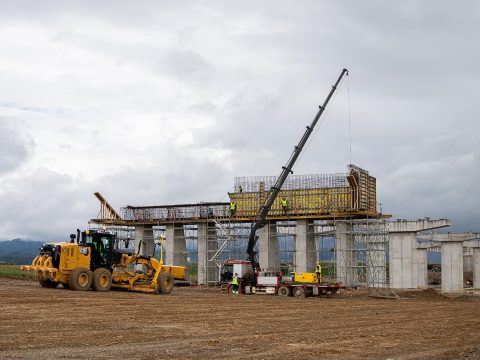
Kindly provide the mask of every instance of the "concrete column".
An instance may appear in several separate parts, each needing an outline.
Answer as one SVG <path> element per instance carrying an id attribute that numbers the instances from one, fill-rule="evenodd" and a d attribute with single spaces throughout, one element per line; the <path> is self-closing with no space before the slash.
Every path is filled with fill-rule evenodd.
<path id="1" fill-rule="evenodd" d="M 166 256 L 165 263 L 169 265 L 186 266 L 187 264 L 186 257 L 187 259 L 186 245 L 186 241 L 185 241 L 183 225 L 180 224 L 176 225 L 172 224 L 168 224 L 166 227 L 165 254 Z"/>
<path id="2" fill-rule="evenodd" d="M 480 289 L 480 248 L 473 248 L 473 285 L 474 289 Z"/>
<path id="3" fill-rule="evenodd" d="M 135 253 L 140 255 L 150 257 L 154 256 L 155 245 L 154 242 L 153 230 L 152 225 L 136 225 L 135 228 Z M 147 266 L 140 264 L 136 264 L 136 270 L 144 272 L 147 271 Z"/>
<path id="4" fill-rule="evenodd" d="M 212 285 L 219 280 L 219 275 L 218 268 L 215 261 L 210 261 L 218 248 L 216 228 L 214 223 L 197 223 L 197 230 L 198 264 L 198 285 Z"/>
<path id="5" fill-rule="evenodd" d="M 306 220 L 298 220 L 297 223 L 295 245 L 295 259 L 296 271 L 303 272 L 315 272 L 316 263 L 317 259 L 317 253 L 315 237 L 314 232 L 314 224 L 310 223 Z"/>
<path id="6" fill-rule="evenodd" d="M 335 227 L 335 233 L 336 241 L 335 239 L 336 261 L 336 271 L 337 281 L 342 283 L 347 286 L 353 286 L 357 284 L 355 273 L 353 270 L 356 265 L 356 254 L 349 241 L 348 232 L 350 230 L 350 226 L 346 223 L 340 222 L 336 222 Z"/>
<path id="7" fill-rule="evenodd" d="M 427 252 L 427 248 L 420 248 L 415 251 L 417 260 L 416 273 L 413 274 L 414 278 L 414 285 L 421 289 L 428 289 L 428 271 Z"/>
<path id="8" fill-rule="evenodd" d="M 442 288 L 443 293 L 463 293 L 463 242 L 458 241 L 441 242 L 441 252 L 442 270 L 441 274 Z"/>
<path id="9" fill-rule="evenodd" d="M 152 225 L 136 225 L 135 228 L 135 253 L 139 253 L 139 255 L 146 256 L 150 256 L 148 257 L 154 256 L 154 246 L 155 248 L 154 241 L 153 230 Z"/>
<path id="10" fill-rule="evenodd" d="M 401 232 L 397 233 L 389 233 L 389 265 L 390 287 L 396 289 L 404 289 L 417 288 L 412 282 L 412 265 L 414 261 L 417 262 L 417 258 L 413 259 L 414 255 L 414 250 L 416 256 L 416 248 L 417 244 L 416 239 L 416 232 Z"/>
<path id="11" fill-rule="evenodd" d="M 469 272 L 473 271 L 473 256 L 471 255 L 465 255 L 463 256 L 464 272 Z"/>
<path id="12" fill-rule="evenodd" d="M 276 222 L 269 222 L 259 231 L 258 248 L 259 256 L 258 260 L 262 269 L 266 269 L 277 272 L 280 271 L 279 247 L 278 243 L 278 239 L 276 231 Z"/>

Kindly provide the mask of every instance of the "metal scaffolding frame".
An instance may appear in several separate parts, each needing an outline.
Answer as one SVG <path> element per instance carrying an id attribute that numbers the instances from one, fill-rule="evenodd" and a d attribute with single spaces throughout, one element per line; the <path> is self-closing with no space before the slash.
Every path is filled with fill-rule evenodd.
<path id="1" fill-rule="evenodd" d="M 336 234 L 336 242 L 335 251 L 337 278 L 348 286 L 364 286 L 370 288 L 388 288 L 387 267 L 388 241 L 388 222 L 384 219 L 353 219 L 351 220 L 340 220 L 335 222 Z"/>

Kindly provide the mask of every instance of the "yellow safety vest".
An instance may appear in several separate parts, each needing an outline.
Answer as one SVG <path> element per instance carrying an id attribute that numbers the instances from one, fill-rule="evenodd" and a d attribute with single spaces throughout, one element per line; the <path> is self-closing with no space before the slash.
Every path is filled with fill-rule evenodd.
<path id="1" fill-rule="evenodd" d="M 234 285 L 238 285 L 238 278 L 237 276 L 233 276 L 231 284 Z"/>
<path id="2" fill-rule="evenodd" d="M 230 210 L 235 210 L 236 208 L 236 203 L 234 202 L 230 202 Z"/>
<path id="3" fill-rule="evenodd" d="M 317 273 L 321 273 L 321 266 L 318 262 L 316 265 L 316 271 Z"/>
<path id="4" fill-rule="evenodd" d="M 287 200 L 285 199 L 284 201 L 282 198 L 281 203 L 282 207 L 287 207 Z"/>

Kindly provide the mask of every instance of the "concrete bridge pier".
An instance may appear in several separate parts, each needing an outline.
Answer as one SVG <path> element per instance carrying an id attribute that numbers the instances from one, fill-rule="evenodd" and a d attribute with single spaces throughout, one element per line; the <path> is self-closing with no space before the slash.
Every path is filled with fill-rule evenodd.
<path id="1" fill-rule="evenodd" d="M 442 243 L 441 244 L 441 261 L 442 271 L 441 276 L 443 293 L 464 293 L 464 288 L 463 276 L 464 268 L 464 258 L 463 254 L 464 242 L 467 243 L 477 238 L 477 234 L 469 233 L 448 233 L 446 234 L 430 234 L 422 235 L 421 238 Z"/>
<path id="2" fill-rule="evenodd" d="M 464 270 L 465 272 L 469 272 L 473 271 L 473 256 L 471 255 L 465 255 L 464 253 L 463 258 L 463 262 Z"/>
<path id="3" fill-rule="evenodd" d="M 153 229 L 152 225 L 136 225 L 135 228 L 135 253 L 144 256 L 154 256 L 154 250 L 155 246 L 154 241 Z"/>
<path id="4" fill-rule="evenodd" d="M 349 242 L 348 233 L 351 229 L 351 225 L 345 222 L 335 222 L 335 239 L 336 267 L 336 275 L 337 281 L 347 286 L 356 286 L 358 281 L 355 276 L 355 272 L 353 270 L 357 262 L 356 253 L 352 247 L 352 244 Z"/>
<path id="5" fill-rule="evenodd" d="M 218 268 L 215 262 L 210 260 L 218 249 L 217 234 L 215 223 L 211 222 L 203 222 L 197 224 L 197 236 L 198 258 L 198 275 L 197 281 L 199 285 L 206 285 L 213 284 L 219 280 L 219 275 Z"/>
<path id="6" fill-rule="evenodd" d="M 280 270 L 279 247 L 276 222 L 274 221 L 269 221 L 264 227 L 259 230 L 258 249 L 258 260 L 260 264 L 263 269 L 267 269 L 271 271 L 279 272 Z"/>
<path id="7" fill-rule="evenodd" d="M 424 257 L 422 249 L 420 256 L 417 247 L 417 232 L 444 227 L 451 225 L 450 221 L 445 219 L 435 220 L 423 219 L 415 221 L 398 220 L 389 223 L 389 257 L 390 287 L 396 289 L 413 289 L 423 285 L 426 275 L 426 270 L 424 266 L 419 267 L 419 256 Z"/>
<path id="8" fill-rule="evenodd" d="M 476 289 L 480 290 L 480 249 L 479 247 L 475 247 L 474 249 L 473 247 L 473 259 L 472 263 L 473 271 L 473 285 L 474 289 Z"/>
<path id="9" fill-rule="evenodd" d="M 166 229 L 165 237 L 166 235 L 165 246 L 165 262 L 167 265 L 186 266 L 187 264 L 187 259 L 186 244 L 183 225 L 167 224 Z"/>
<path id="10" fill-rule="evenodd" d="M 441 243 L 441 254 L 442 270 L 441 274 L 442 288 L 442 293 L 462 293 L 464 289 L 463 282 L 463 241 L 449 241 Z"/>
<path id="11" fill-rule="evenodd" d="M 417 248 L 417 254 L 416 252 L 417 262 L 415 267 L 414 265 L 414 271 L 413 276 L 416 280 L 417 287 L 421 289 L 428 289 L 428 269 L 427 252 L 427 248 Z"/>
<path id="12" fill-rule="evenodd" d="M 295 245 L 295 257 L 296 271 L 303 272 L 315 272 L 316 263 L 317 259 L 317 253 L 315 237 L 314 230 L 314 224 L 308 221 L 303 219 L 297 221 Z"/>

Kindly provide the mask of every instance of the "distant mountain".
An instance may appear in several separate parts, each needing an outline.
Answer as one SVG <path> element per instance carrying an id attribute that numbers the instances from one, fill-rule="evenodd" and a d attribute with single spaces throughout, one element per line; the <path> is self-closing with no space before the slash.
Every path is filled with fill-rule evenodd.
<path id="1" fill-rule="evenodd" d="M 38 255 L 39 249 L 43 244 L 44 242 L 19 239 L 16 239 L 8 241 L 0 241 L 0 262 L 6 262 L 18 264 L 30 264 L 34 257 Z"/>

